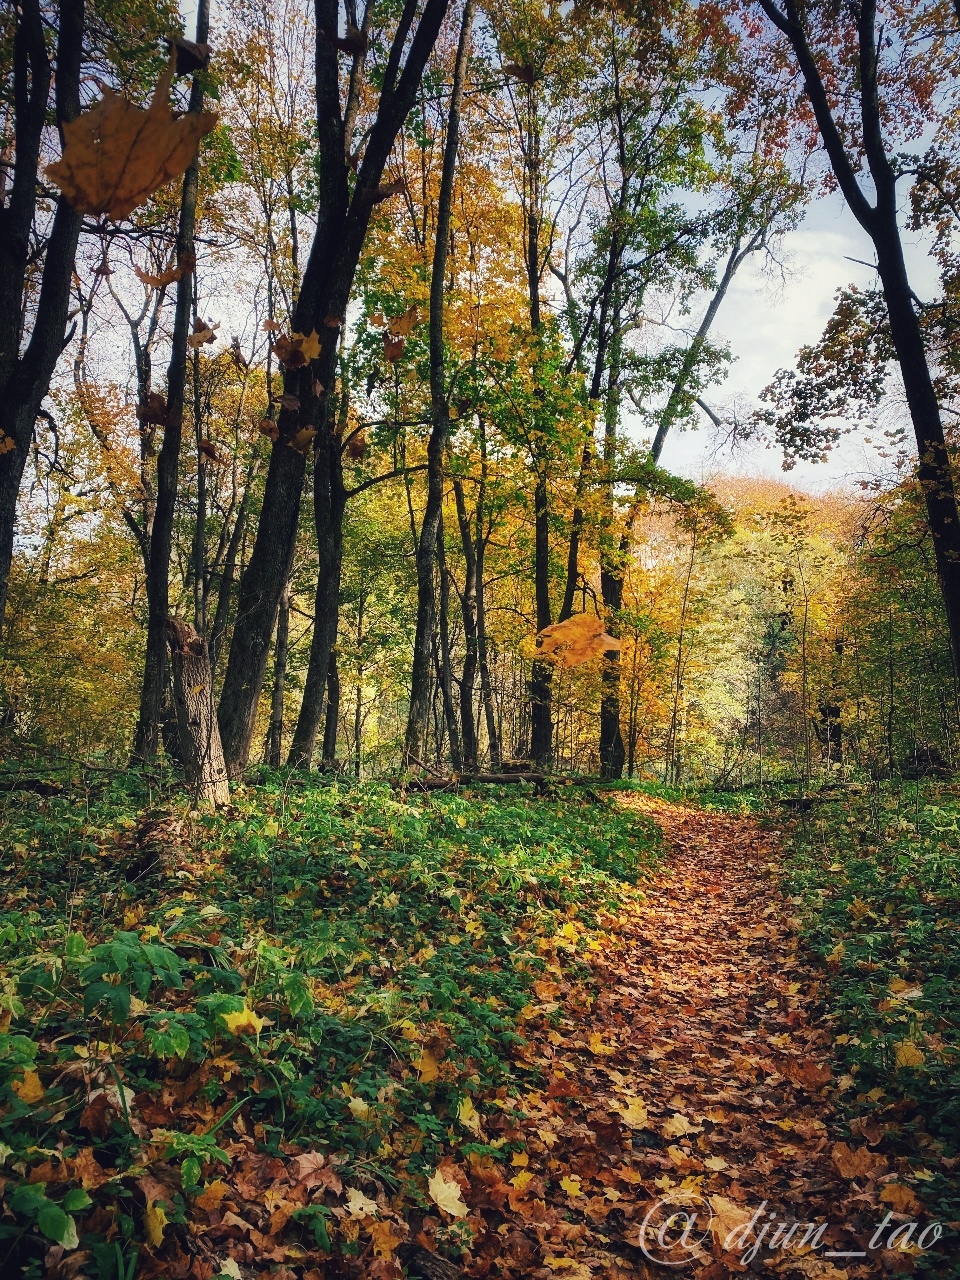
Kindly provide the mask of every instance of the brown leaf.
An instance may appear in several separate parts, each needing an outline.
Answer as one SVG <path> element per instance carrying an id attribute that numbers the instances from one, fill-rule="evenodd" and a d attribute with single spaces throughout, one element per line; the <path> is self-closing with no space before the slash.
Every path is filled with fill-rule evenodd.
<path id="1" fill-rule="evenodd" d="M 282 407 L 290 411 L 298 411 L 300 408 L 300 400 L 295 396 L 285 392 L 280 398 L 280 403 Z"/>
<path id="2" fill-rule="evenodd" d="M 503 64 L 503 69 L 504 73 L 523 82 L 525 84 L 531 87 L 535 84 L 536 78 L 535 70 L 531 66 L 511 62 Z"/>
<path id="3" fill-rule="evenodd" d="M 373 203 L 378 204 L 406 190 L 406 181 L 402 178 L 398 178 L 389 182 L 380 184 L 377 188 L 374 196 Z"/>
<path id="4" fill-rule="evenodd" d="M 192 74 L 207 67 L 210 60 L 210 49 L 209 44 L 192 42 L 178 34 L 165 39 L 175 56 L 176 60 L 176 76 L 182 76 Z"/>
<path id="5" fill-rule="evenodd" d="M 915 1215 L 921 1211 L 923 1206 L 911 1188 L 903 1184 L 891 1182 L 884 1185 L 880 1192 L 879 1198 L 881 1202 L 890 1205 L 895 1212 Z"/>
<path id="6" fill-rule="evenodd" d="M 808 1090 L 815 1091 L 825 1086 L 832 1078 L 832 1071 L 828 1064 L 819 1065 L 808 1059 L 782 1058 L 777 1060 L 776 1065 L 778 1072 L 786 1078 Z"/>
<path id="7" fill-rule="evenodd" d="M 148 108 L 144 111 L 108 88 L 95 106 L 63 126 L 64 146 L 62 159 L 46 168 L 47 176 L 60 187 L 65 197 L 80 213 L 96 215 L 105 213 L 113 219 L 125 218 L 164 185 L 181 176 L 195 159 L 201 138 L 212 131 L 219 117 L 213 112 L 198 112 L 175 118 L 170 105 L 170 91 L 177 61 L 174 53 L 159 80 Z"/>
<path id="8" fill-rule="evenodd" d="M 205 344 L 213 344 L 216 340 L 216 331 L 219 327 L 219 322 L 208 322 L 197 316 L 193 323 L 193 332 L 187 339 L 187 344 L 192 348 L 197 349 Z"/>
<path id="9" fill-rule="evenodd" d="M 141 282 L 153 288 L 161 288 L 173 282 L 178 281 L 185 275 L 189 275 L 195 270 L 196 262 L 196 255 L 191 253 L 181 255 L 178 263 L 157 274 L 152 274 L 134 265 L 134 272 Z"/>
<path id="10" fill-rule="evenodd" d="M 270 418 L 264 418 L 259 423 L 259 429 L 260 433 L 268 437 L 270 440 L 275 441 L 279 438 L 279 427 L 277 423 Z"/>
<path id="11" fill-rule="evenodd" d="M 0 455 L 15 450 L 16 446 L 15 441 L 12 436 L 7 435 L 0 428 Z"/>
<path id="12" fill-rule="evenodd" d="M 832 1150 L 833 1163 L 842 1177 L 849 1180 L 875 1177 L 887 1170 L 887 1161 L 882 1155 L 869 1151 L 866 1147 L 852 1148 L 847 1143 L 836 1143 Z"/>
<path id="13" fill-rule="evenodd" d="M 361 428 L 348 438 L 345 450 L 347 456 L 354 460 L 360 460 L 365 456 L 367 449 L 367 439 L 365 429 Z"/>
<path id="14" fill-rule="evenodd" d="M 411 305 L 401 316 L 389 322 L 389 333 L 395 336 L 408 336 L 420 319 L 419 311 L 416 305 Z"/>
<path id="15" fill-rule="evenodd" d="M 282 329 L 282 325 L 274 319 L 268 319 L 263 321 L 261 329 L 268 332 L 279 331 Z"/>
<path id="16" fill-rule="evenodd" d="M 307 362 L 307 357 L 303 351 L 302 346 L 281 333 L 271 346 L 271 350 L 288 370 L 304 366 Z"/>
<path id="17" fill-rule="evenodd" d="M 325 39 L 340 51 L 352 57 L 361 56 L 368 50 L 368 36 L 352 23 L 348 22 L 345 35 L 341 36 L 322 27 L 321 32 Z"/>
<path id="18" fill-rule="evenodd" d="M 142 424 L 165 426 L 167 421 L 167 404 L 164 396 L 156 392 L 149 392 L 147 399 L 147 404 L 137 408 L 137 417 Z"/>
<path id="19" fill-rule="evenodd" d="M 405 346 L 405 339 L 401 336 L 394 337 L 387 333 L 383 333 L 383 339 L 384 353 L 387 359 L 392 362 L 397 360 L 403 353 Z"/>
<path id="20" fill-rule="evenodd" d="M 239 373 L 245 372 L 249 367 L 249 363 L 246 359 L 241 349 L 238 337 L 234 336 L 231 341 L 230 354 L 232 360 Z"/>
<path id="21" fill-rule="evenodd" d="M 201 439 L 199 446 L 199 451 L 201 455 L 217 465 L 227 465 L 228 460 L 219 453 L 214 443 L 208 439 Z"/>

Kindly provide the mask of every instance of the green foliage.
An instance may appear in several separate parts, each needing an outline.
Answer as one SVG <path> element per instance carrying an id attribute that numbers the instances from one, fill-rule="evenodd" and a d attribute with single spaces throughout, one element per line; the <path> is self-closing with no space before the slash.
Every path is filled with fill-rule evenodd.
<path id="1" fill-rule="evenodd" d="M 112 1220 L 133 1249 L 141 1238 L 121 1180 L 159 1159 L 178 1167 L 184 1197 L 230 1162 L 235 1133 L 252 1133 L 265 1151 L 327 1148 L 340 1153 L 342 1171 L 381 1161 L 384 1143 L 393 1143 L 389 1167 L 412 1179 L 475 1136 L 457 1117 L 462 1099 L 538 1079 L 539 1065 L 524 1060 L 524 1027 L 534 1017 L 532 983 L 549 972 L 575 984 L 605 941 L 601 918 L 642 880 L 658 856 L 659 834 L 653 823 L 571 789 L 537 799 L 522 788 L 429 797 L 400 797 L 384 786 L 323 785 L 283 776 L 237 792 L 231 810 L 215 816 L 190 813 L 178 797 L 143 814 L 142 782 L 124 774 L 78 803 L 78 791 L 48 798 L 16 792 L 0 813 L 0 845 L 11 851 L 0 923 L 0 998 L 7 1026 L 0 1038 L 0 1142 L 15 1176 L 5 1191 L 10 1216 L 0 1229 L 8 1264 L 38 1256 L 42 1238 L 107 1250 L 112 1271 L 129 1266 L 99 1232 Z M 325 1248 L 326 1218 L 311 1209 L 302 1225 Z M 152 848 L 166 841 L 164 857 L 145 868 L 140 847 L 147 829 Z M 78 1161 L 93 1158 L 103 1174 L 84 1191 Z M 93 1235 L 83 1236 L 86 1209 L 99 1214 Z M 186 1115 L 172 1099 L 191 1097 Z"/>
<path id="2" fill-rule="evenodd" d="M 825 995 L 839 1069 L 845 1074 L 841 1098 L 850 1116 L 871 1112 L 883 1126 L 891 1153 L 905 1157 L 911 1168 L 923 1168 L 923 1152 L 955 1158 L 960 1154 L 960 1022 L 956 998 L 960 971 L 960 804 L 953 795 L 905 786 L 880 789 L 840 804 L 815 809 L 792 829 L 788 884 L 801 911 L 807 943 L 827 967 Z M 960 1219 L 960 1199 L 956 1182 L 939 1172 L 922 1186 L 922 1197 L 942 1222 Z"/>

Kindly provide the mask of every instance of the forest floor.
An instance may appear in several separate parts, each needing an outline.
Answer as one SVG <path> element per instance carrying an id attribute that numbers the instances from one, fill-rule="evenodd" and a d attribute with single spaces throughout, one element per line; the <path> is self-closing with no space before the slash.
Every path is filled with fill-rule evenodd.
<path id="1" fill-rule="evenodd" d="M 541 1105 L 533 1108 L 523 1125 L 530 1181 L 509 1199 L 519 1225 L 506 1234 L 507 1249 L 535 1275 L 536 1255 L 528 1223 L 536 1224 L 551 1169 L 568 1168 L 568 1224 L 557 1223 L 547 1238 L 559 1241 L 545 1265 L 556 1273 L 588 1279 L 591 1266 L 604 1265 L 610 1277 L 667 1274 L 666 1268 L 688 1266 L 704 1280 L 750 1271 L 835 1280 L 912 1271 L 919 1253 L 913 1242 L 929 1220 L 914 1192 L 918 1184 L 909 1160 L 891 1161 L 871 1148 L 885 1135 L 877 1122 L 855 1123 L 852 1143 L 836 1141 L 844 1122 L 833 1101 L 837 1085 L 831 1066 L 832 1040 L 808 958 L 799 955 L 796 911 L 780 889 L 783 854 L 779 833 L 754 821 L 634 795 L 622 801 L 654 816 L 668 837 L 671 852 L 647 898 L 620 927 L 631 943 L 604 972 L 596 970 L 600 993 L 587 1018 L 560 1020 L 566 1034 Z"/>
<path id="2" fill-rule="evenodd" d="M 725 812 L 739 797 L 661 798 L 633 788 L 610 793 L 561 785 L 539 797 L 519 786 L 417 796 L 383 786 L 265 774 L 217 814 L 196 813 L 182 791 L 144 776 L 101 771 L 58 782 L 30 782 L 0 798 L 0 1272 L 35 1280 L 343 1280 L 470 1276 L 504 1280 L 623 1280 L 685 1273 L 706 1280 L 749 1273 L 842 1280 L 897 1274 L 958 1278 L 960 1215 L 960 927 L 960 806 L 947 790 L 892 787 L 834 795 L 787 820 Z"/>

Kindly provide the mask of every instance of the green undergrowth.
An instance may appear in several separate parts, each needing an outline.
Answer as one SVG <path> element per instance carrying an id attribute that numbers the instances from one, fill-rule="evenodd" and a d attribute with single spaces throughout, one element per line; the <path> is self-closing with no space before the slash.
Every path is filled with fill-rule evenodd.
<path id="1" fill-rule="evenodd" d="M 122 775 L 87 788 L 69 784 L 56 796 L 11 791 L 0 808 L 4 892 L 0 920 L 0 1132 L 6 1213 L 0 1221 L 1 1273 L 41 1276 L 43 1251 L 52 1243 L 89 1250 L 88 1273 L 100 1280 L 135 1274 L 136 1258 L 161 1252 L 211 1178 L 226 1177 L 237 1146 L 289 1158 L 301 1150 L 335 1153 L 338 1176 L 386 1188 L 399 1204 L 423 1205 L 425 1177 L 445 1154 L 478 1151 L 476 1108 L 507 1107 L 519 1084 L 536 1082 L 540 1066 L 527 1044 L 532 1029 L 556 1020 L 588 994 L 591 958 L 616 944 L 607 927 L 659 858 L 659 831 L 650 820 L 571 787 L 537 798 L 520 786 L 441 796 L 400 796 L 384 786 L 309 782 L 279 775 L 235 793 L 230 809 L 215 815 L 194 812 L 183 794 L 150 795 L 137 775 Z M 332 1227 L 319 1209 L 301 1223 L 307 1246 L 329 1249 Z M 159 1221 L 143 1175 L 162 1169 L 167 1191 Z"/>
<path id="2" fill-rule="evenodd" d="M 905 784 L 811 808 L 786 833 L 791 852 L 787 884 L 800 910 L 806 941 L 823 962 L 825 1005 L 833 1033 L 840 1087 L 839 1100 L 858 1133 L 861 1118 L 868 1118 L 867 1134 L 883 1127 L 882 1145 L 935 1218 L 953 1224 L 954 1236 L 943 1253 L 956 1259 L 960 1209 L 960 919 L 960 798 L 940 787 Z M 945 1274 L 943 1254 L 928 1273 L 921 1257 L 917 1273 L 960 1276 L 960 1260 Z"/>

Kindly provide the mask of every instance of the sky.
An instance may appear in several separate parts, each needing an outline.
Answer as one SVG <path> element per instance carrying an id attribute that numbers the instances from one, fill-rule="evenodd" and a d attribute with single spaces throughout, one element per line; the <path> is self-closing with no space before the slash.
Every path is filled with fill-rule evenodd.
<path id="1" fill-rule="evenodd" d="M 745 406 L 753 405 L 778 368 L 792 367 L 800 346 L 817 341 L 834 307 L 836 289 L 851 284 L 875 288 L 877 274 L 868 264 L 876 259 L 869 239 L 849 212 L 839 192 L 813 201 L 802 224 L 784 238 L 780 260 L 786 272 L 771 274 L 759 260 L 747 263 L 736 277 L 716 321 L 713 338 L 727 340 L 734 358 L 725 382 L 704 395 L 705 401 L 717 410 L 727 401 L 741 397 Z M 735 454 L 723 445 L 703 417 L 704 428 L 670 433 L 661 458 L 663 468 L 702 482 L 718 471 L 778 477 L 813 493 L 848 486 L 883 473 L 883 464 L 874 449 L 862 442 L 869 431 L 843 437 L 824 464 L 798 463 L 785 477 L 781 452 L 751 443 Z M 932 297 L 937 291 L 937 271 L 923 245 L 905 235 L 905 247 L 913 290 L 922 298 Z"/>

